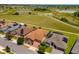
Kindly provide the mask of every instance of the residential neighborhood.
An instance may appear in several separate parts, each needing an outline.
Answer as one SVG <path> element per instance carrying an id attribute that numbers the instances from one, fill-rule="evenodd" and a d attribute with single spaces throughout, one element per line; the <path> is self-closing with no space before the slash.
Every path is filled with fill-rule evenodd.
<path id="1" fill-rule="evenodd" d="M 52 48 L 51 53 L 55 53 L 55 51 L 52 52 L 52 50 L 57 50 L 55 49 L 59 50 L 58 54 L 61 50 L 63 54 L 64 53 L 66 48 L 67 48 L 67 43 L 66 45 L 68 38 L 66 38 L 63 34 L 56 32 L 52 32 L 48 33 L 50 32 L 40 27 L 37 28 L 33 27 L 31 28 L 27 26 L 27 23 L 26 25 L 22 23 L 13 22 L 8 24 L 7 25 L 6 21 L 2 20 L 0 20 L 0 24 L 1 24 L 0 30 L 1 34 L 0 33 L 1 36 L 4 35 L 3 37 L 0 37 L 0 43 L 1 41 L 0 45 L 4 47 L 4 49 L 7 45 L 8 46 L 10 47 L 12 52 L 15 53 L 19 54 L 20 52 L 20 54 L 24 53 L 22 54 L 27 53 L 37 53 L 37 51 L 38 51 L 40 46 L 42 42 L 44 42 L 48 45 L 46 46 L 52 47 L 51 50 Z M 19 37 L 25 37 L 21 40 L 24 40 L 24 45 L 23 43 L 20 47 L 17 43 L 17 41 Z M 48 37 L 50 34 L 51 36 L 48 38 Z M 15 37 L 17 38 L 12 38 Z"/>
<path id="2" fill-rule="evenodd" d="M 78 19 L 79 15 L 79 12 L 77 11 L 79 8 L 79 6 L 75 6 L 74 7 L 73 9 L 72 5 L 67 5 L 69 6 L 63 5 L 62 6 L 56 5 L 10 5 L 6 4 L 8 5 L 3 4 L 5 5 L 0 5 L 1 9 L 0 10 L 0 54 L 79 54 L 79 17 Z M 74 8 L 76 7 L 76 9 Z"/>

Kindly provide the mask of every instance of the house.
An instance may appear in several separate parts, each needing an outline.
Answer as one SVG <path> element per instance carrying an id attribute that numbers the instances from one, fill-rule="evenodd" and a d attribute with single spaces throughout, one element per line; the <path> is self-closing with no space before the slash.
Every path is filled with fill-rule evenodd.
<path id="1" fill-rule="evenodd" d="M 21 24 L 19 24 L 15 22 L 11 24 L 10 24 L 1 30 L 5 33 L 7 33 L 15 30 L 21 27 Z"/>
<path id="2" fill-rule="evenodd" d="M 25 36 L 25 43 L 33 46 L 37 48 L 38 48 L 40 44 L 44 39 L 47 34 L 47 31 L 41 28 L 39 28 L 31 32 Z"/>
<path id="3" fill-rule="evenodd" d="M 79 40 L 78 38 L 74 45 L 71 51 L 72 54 L 79 54 Z"/>
<path id="4" fill-rule="evenodd" d="M 0 20 L 0 28 L 3 28 L 5 25 L 5 21 L 4 20 Z"/>
<path id="5" fill-rule="evenodd" d="M 51 46 L 54 50 L 57 49 L 55 50 L 65 51 L 66 47 L 67 49 L 67 44 L 66 44 L 68 40 L 67 37 L 66 38 L 63 34 L 56 32 L 50 32 L 49 36 L 51 33 L 51 37 L 47 38 L 46 38 L 44 42 L 46 42 L 48 46 Z"/>
<path id="6" fill-rule="evenodd" d="M 16 36 L 24 36 L 31 32 L 32 30 L 33 32 L 33 29 L 25 26 L 20 26 L 22 27 L 18 29 L 11 32 L 9 33 Z"/>

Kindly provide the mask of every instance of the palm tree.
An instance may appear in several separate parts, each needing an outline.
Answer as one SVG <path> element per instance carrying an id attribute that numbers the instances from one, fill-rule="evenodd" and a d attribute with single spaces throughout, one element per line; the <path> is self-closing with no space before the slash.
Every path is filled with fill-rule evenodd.
<path id="1" fill-rule="evenodd" d="M 11 50 L 9 46 L 6 46 L 5 50 L 6 52 L 10 52 L 10 50 Z"/>

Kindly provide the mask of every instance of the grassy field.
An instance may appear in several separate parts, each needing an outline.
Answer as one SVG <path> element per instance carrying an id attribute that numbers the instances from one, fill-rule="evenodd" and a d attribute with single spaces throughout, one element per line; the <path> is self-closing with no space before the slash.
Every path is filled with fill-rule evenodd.
<path id="1" fill-rule="evenodd" d="M 65 17 L 68 21 L 69 22 L 75 25 L 79 26 L 79 18 L 74 16 L 74 14 L 70 13 L 62 13 L 64 12 L 60 13 L 58 12 L 54 12 L 52 13 L 56 15 L 54 16 L 60 17 L 58 18 Z"/>
<path id="2" fill-rule="evenodd" d="M 13 21 L 22 22 L 28 24 L 39 26 L 43 27 L 48 28 L 51 28 L 52 31 L 56 31 L 54 30 L 52 29 L 56 29 L 66 31 L 75 33 L 79 33 L 79 29 L 76 29 L 67 25 L 61 23 L 49 18 L 45 16 L 41 16 L 29 15 L 0 15 L 0 19 L 6 19 L 6 21 Z M 69 39 L 67 45 L 68 46 L 65 52 L 68 53 L 69 53 L 74 43 L 79 36 L 79 35 L 72 34 L 64 32 L 62 33 L 70 38 Z M 49 29 L 47 29 L 49 30 L 51 29 Z"/>
<path id="3" fill-rule="evenodd" d="M 43 27 L 50 28 L 54 29 L 53 28 L 55 29 L 62 30 L 75 33 L 79 33 L 79 29 L 74 28 L 70 26 L 64 24 L 56 21 L 52 19 L 45 16 L 41 16 L 31 15 L 0 15 L 0 19 L 6 19 L 7 22 L 7 20 L 11 21 L 15 21 L 22 22 L 28 24 L 37 25 Z"/>

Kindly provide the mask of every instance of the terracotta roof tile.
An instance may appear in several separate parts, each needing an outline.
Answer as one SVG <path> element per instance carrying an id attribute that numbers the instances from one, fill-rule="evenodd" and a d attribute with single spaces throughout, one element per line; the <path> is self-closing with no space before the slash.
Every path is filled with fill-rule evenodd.
<path id="1" fill-rule="evenodd" d="M 37 40 L 41 41 L 45 36 L 47 33 L 47 31 L 42 29 L 38 29 L 34 31 L 33 31 L 25 36 L 26 39 L 26 37 L 32 39 L 33 40 Z"/>

